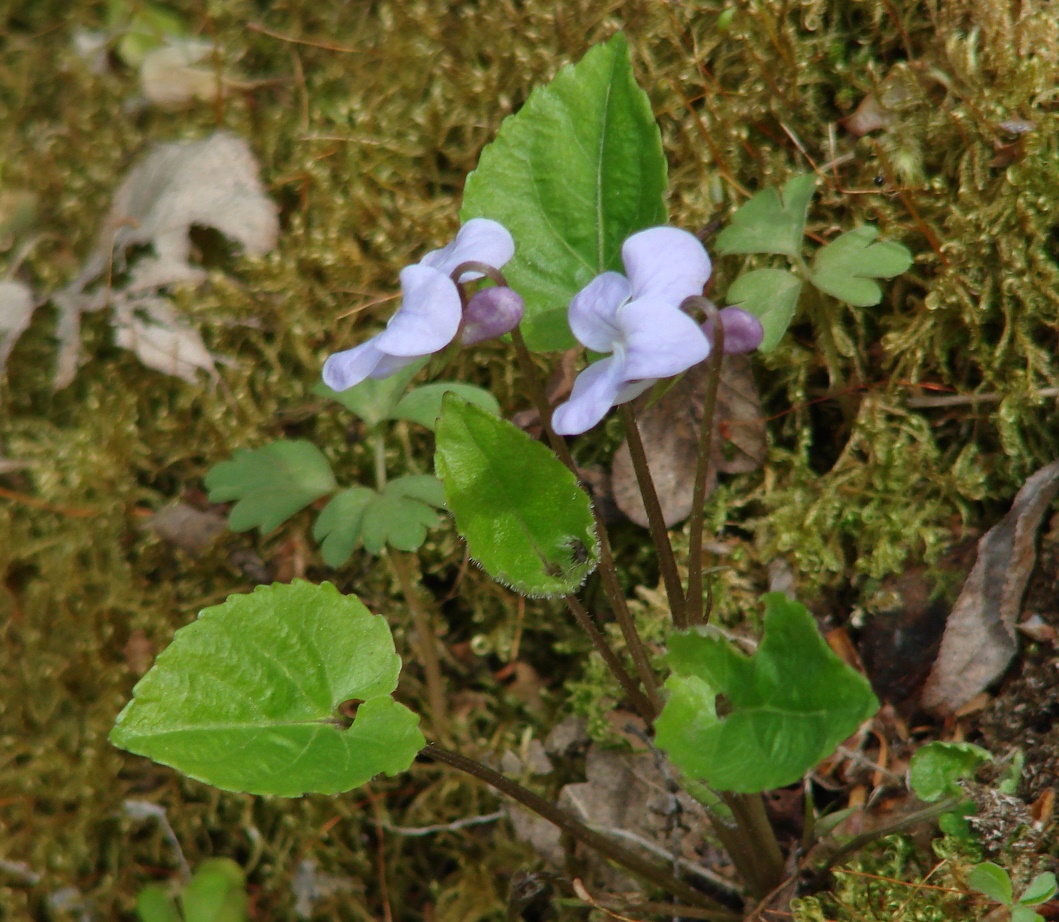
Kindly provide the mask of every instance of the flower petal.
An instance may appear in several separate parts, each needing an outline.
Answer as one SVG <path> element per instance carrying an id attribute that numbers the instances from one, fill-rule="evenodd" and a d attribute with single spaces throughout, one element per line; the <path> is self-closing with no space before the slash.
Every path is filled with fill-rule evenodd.
<path id="1" fill-rule="evenodd" d="M 447 276 L 462 263 L 476 260 L 499 270 L 513 257 L 515 246 L 511 234 L 498 222 L 483 218 L 473 218 L 462 226 L 454 241 L 445 247 L 430 252 L 421 259 L 419 265 L 436 269 Z M 481 273 L 466 272 L 461 275 L 460 282 L 473 280 L 481 277 Z"/>
<path id="2" fill-rule="evenodd" d="M 395 356 L 384 353 L 376 366 L 368 376 L 370 379 L 381 380 L 391 376 L 422 359 L 428 355 L 402 356 Z"/>
<path id="3" fill-rule="evenodd" d="M 460 324 L 462 306 L 458 290 L 448 275 L 436 269 L 414 264 L 403 269 L 400 274 L 403 299 L 401 306 L 388 323 L 387 328 L 375 338 L 375 345 L 381 351 L 397 356 L 419 356 L 434 353 L 445 347 L 455 336 Z"/>
<path id="4" fill-rule="evenodd" d="M 464 312 L 461 342 L 464 347 L 506 334 L 515 328 L 522 320 L 525 310 L 524 301 L 518 293 L 507 287 L 495 286 L 482 289 L 471 297 Z"/>
<path id="5" fill-rule="evenodd" d="M 640 299 L 628 303 L 619 311 L 618 321 L 622 328 L 627 354 L 625 380 L 657 379 L 676 375 L 709 356 L 710 345 L 700 327 L 691 317 L 664 301 L 652 299 Z"/>
<path id="6" fill-rule="evenodd" d="M 596 425 L 613 405 L 623 383 L 625 367 L 624 356 L 620 353 L 593 363 L 580 373 L 575 381 L 570 398 L 553 411 L 552 422 L 554 431 L 561 435 L 574 435 L 582 433 Z"/>
<path id="7" fill-rule="evenodd" d="M 649 229 L 630 236 L 622 246 L 623 262 L 632 287 L 632 298 L 650 297 L 667 301 L 676 307 L 687 297 L 700 294 L 711 273 L 711 262 L 701 242 L 689 232 L 676 228 L 665 226 Z"/>
<path id="8" fill-rule="evenodd" d="M 379 337 L 374 337 L 359 346 L 333 354 L 326 361 L 323 367 L 322 376 L 324 383 L 334 391 L 344 391 L 362 382 L 374 373 L 385 356 L 377 347 L 375 341 Z"/>
<path id="9" fill-rule="evenodd" d="M 764 337 L 764 330 L 761 321 L 754 315 L 738 307 L 727 307 L 720 310 L 717 315 L 724 334 L 723 350 L 726 355 L 743 354 L 754 351 L 761 345 Z M 701 327 L 712 347 L 714 343 L 713 327 L 714 321 L 710 317 Z"/>
<path id="10" fill-rule="evenodd" d="M 628 280 L 618 272 L 605 272 L 595 278 L 572 299 L 568 312 L 568 320 L 572 331 L 580 343 L 597 352 L 613 352 L 615 342 L 620 341 L 621 334 L 615 319 L 618 310 L 629 297 L 631 290 Z"/>

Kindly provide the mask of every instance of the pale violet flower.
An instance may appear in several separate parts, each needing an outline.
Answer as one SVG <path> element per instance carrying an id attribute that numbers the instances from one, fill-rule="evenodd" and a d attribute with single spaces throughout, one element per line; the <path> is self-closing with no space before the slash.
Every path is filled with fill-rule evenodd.
<path id="1" fill-rule="evenodd" d="M 444 349 L 457 336 L 463 312 L 463 300 L 451 273 L 464 263 L 477 262 L 495 269 L 502 267 L 514 255 L 514 242 L 509 232 L 497 222 L 477 217 L 463 225 L 452 244 L 424 255 L 419 263 L 404 268 L 400 274 L 402 303 L 385 330 L 361 345 L 329 356 L 323 367 L 323 380 L 333 391 L 345 390 L 369 378 L 376 379 L 386 378 L 419 359 Z M 459 282 L 468 282 L 483 277 L 479 271 L 461 272 Z"/>
<path id="2" fill-rule="evenodd" d="M 577 376 L 569 400 L 555 409 L 552 419 L 553 429 L 561 435 L 580 434 L 598 423 L 612 406 L 631 400 L 651 387 L 656 380 L 678 374 L 708 357 L 711 347 L 699 325 L 679 307 L 685 298 L 701 295 L 712 265 L 701 243 L 690 233 L 671 227 L 657 227 L 634 234 L 623 245 L 622 256 L 627 276 L 610 271 L 598 276 L 573 298 L 568 312 L 570 327 L 578 341 L 591 350 L 611 355 L 590 365 Z"/>
<path id="3" fill-rule="evenodd" d="M 724 335 L 723 352 L 727 355 L 744 354 L 756 350 L 761 344 L 764 338 L 764 329 L 760 319 L 739 307 L 731 306 L 718 311 L 715 318 L 719 320 Z M 714 321 L 711 317 L 702 325 L 702 329 L 708 340 L 712 349 L 714 345 Z"/>

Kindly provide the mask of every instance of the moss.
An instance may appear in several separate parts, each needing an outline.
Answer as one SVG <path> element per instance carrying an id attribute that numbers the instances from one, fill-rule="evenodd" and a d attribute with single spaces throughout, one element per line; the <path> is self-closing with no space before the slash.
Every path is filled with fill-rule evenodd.
<path id="1" fill-rule="evenodd" d="M 283 217 L 279 249 L 261 260 L 222 260 L 203 289 L 176 296 L 215 352 L 231 357 L 222 388 L 192 387 L 147 371 L 113 346 L 104 316 L 86 318 L 86 363 L 71 388 L 51 393 L 53 315 L 44 307 L 14 353 L 1 397 L 0 454 L 30 463 L 0 483 L 0 597 L 4 626 L 0 830 L 9 860 L 24 860 L 45 877 L 39 886 L 0 886 L 0 916 L 29 917 L 61 886 L 77 886 L 103 918 L 130 912 L 138 887 L 176 867 L 157 833 L 123 818 L 121 800 L 138 796 L 164 804 L 191 861 L 221 853 L 249 864 L 255 903 L 266 916 L 291 917 L 293 873 L 306 855 L 355 886 L 321 904 L 320 912 L 377 919 L 386 893 L 398 918 L 417 918 L 429 904 L 465 909 L 470 894 L 502 902 L 504 887 L 481 884 L 521 860 L 502 834 L 453 836 L 426 850 L 377 831 L 373 804 L 397 821 L 420 825 L 493 809 L 492 798 L 431 768 L 338 800 L 267 801 L 217 794 L 109 747 L 104 736 L 135 680 L 123 648 L 138 629 L 157 650 L 202 607 L 252 585 L 229 553 L 247 549 L 277 570 L 324 576 L 302 517 L 276 535 L 231 537 L 193 561 L 140 528 L 147 513 L 180 496 L 201 503 L 203 472 L 238 449 L 287 433 L 318 439 L 349 479 L 369 473 L 370 459 L 346 420 L 308 394 L 325 354 L 376 330 L 389 312 L 397 269 L 452 233 L 463 180 L 501 121 L 560 66 L 624 25 L 660 122 L 671 166 L 673 222 L 693 229 L 725 216 L 748 192 L 848 154 L 823 174 L 809 230 L 819 239 L 869 219 L 916 252 L 916 265 L 876 309 L 855 311 L 823 298 L 806 304 L 789 341 L 758 369 L 773 443 L 766 470 L 727 481 L 715 496 L 710 522 L 733 550 L 717 580 L 717 609 L 728 624 L 752 609 L 772 557 L 789 559 L 803 592 L 847 587 L 937 555 L 956 529 L 983 525 L 1032 470 L 1059 453 L 1054 388 L 1059 317 L 1056 118 L 1050 95 L 1059 49 L 1056 22 L 1043 11 L 1015 20 L 1010 3 L 951 0 L 935 5 L 801 2 L 737 4 L 728 27 L 707 4 L 487 3 L 422 0 L 336 4 L 226 0 L 172 5 L 257 87 L 178 114 L 128 108 L 137 79 L 119 64 L 98 75 L 72 51 L 73 31 L 101 27 L 107 4 L 42 1 L 5 11 L 5 64 L 0 95 L 0 192 L 30 190 L 39 196 L 38 234 L 17 275 L 41 293 L 71 279 L 125 170 L 150 143 L 228 128 L 248 138 Z M 512 603 L 472 572 L 457 586 L 462 547 L 446 532 L 423 555 L 427 582 L 450 598 L 442 612 L 452 641 L 484 636 L 502 660 L 513 644 Z M 466 721 L 468 739 L 499 747 L 528 712 L 499 693 L 486 655 L 451 668 L 453 679 L 489 702 Z M 554 651 L 584 648 L 554 607 L 532 603 L 525 610 L 522 654 L 540 666 L 556 662 L 555 690 L 575 666 Z M 893 70 L 910 77 L 887 130 L 855 141 L 833 126 L 867 93 L 879 91 Z M 509 411 L 522 401 L 508 354 L 496 345 L 456 359 L 458 375 L 494 386 Z M 336 577 L 400 626 L 404 613 L 385 573 L 363 558 Z M 655 584 L 643 537 L 628 531 L 616 544 L 632 552 L 629 586 Z M 940 409 L 909 407 L 907 397 L 937 390 L 989 399 Z M 601 717 L 609 693 L 589 666 L 582 678 Z M 742 264 L 732 258 L 717 262 L 714 292 L 721 295 Z M 1016 145 L 1000 123 L 1016 117 L 1035 123 Z M 410 434 L 400 448 L 428 466 L 427 443 Z M 639 613 L 650 630 L 660 606 L 647 598 Z M 374 869 L 381 854 L 390 876 L 385 890 Z"/>

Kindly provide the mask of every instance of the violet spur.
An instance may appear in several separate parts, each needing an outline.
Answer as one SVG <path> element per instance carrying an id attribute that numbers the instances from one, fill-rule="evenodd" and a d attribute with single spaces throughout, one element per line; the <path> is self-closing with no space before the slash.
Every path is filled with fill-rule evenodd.
<path id="1" fill-rule="evenodd" d="M 453 242 L 424 256 L 419 263 L 405 267 L 400 274 L 402 303 L 383 331 L 359 346 L 333 354 L 325 362 L 322 373 L 325 384 L 336 392 L 346 390 L 368 379 L 386 378 L 419 359 L 444 349 L 458 334 L 463 313 L 463 298 L 457 285 L 481 278 L 482 272 L 470 270 L 462 272 L 457 280 L 451 274 L 465 263 L 476 262 L 498 270 L 512 258 L 515 248 L 512 236 L 499 222 L 475 217 L 461 228 Z"/>
<path id="2" fill-rule="evenodd" d="M 609 271 L 598 276 L 573 298 L 568 313 L 571 329 L 578 341 L 593 351 L 611 354 L 589 366 L 577 376 L 569 399 L 554 410 L 552 424 L 556 434 L 577 435 L 597 424 L 613 406 L 631 400 L 651 387 L 659 379 L 679 374 L 708 357 L 711 347 L 701 327 L 679 307 L 686 298 L 700 296 L 711 271 L 710 260 L 699 240 L 686 231 L 670 227 L 655 227 L 630 236 L 622 246 L 622 256 L 627 275 Z"/>

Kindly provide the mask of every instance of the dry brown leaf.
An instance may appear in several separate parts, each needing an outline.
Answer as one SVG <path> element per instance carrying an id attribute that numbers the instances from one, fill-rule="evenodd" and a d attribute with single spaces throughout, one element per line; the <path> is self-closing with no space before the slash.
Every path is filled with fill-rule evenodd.
<path id="1" fill-rule="evenodd" d="M 1059 461 L 1055 461 L 1033 474 L 1016 496 L 1010 512 L 980 540 L 978 547 L 978 558 L 948 619 L 938 658 L 928 678 L 922 697 L 922 706 L 943 714 L 952 714 L 1001 675 L 1017 652 L 1016 627 L 1026 586 L 1036 561 L 1035 540 L 1043 517 L 1059 490 Z"/>
<path id="2" fill-rule="evenodd" d="M 593 745 L 586 756 L 586 782 L 564 785 L 559 797 L 559 804 L 591 827 L 629 842 L 638 840 L 662 854 L 672 854 L 676 830 L 680 832 L 678 853 L 681 857 L 698 865 L 707 822 L 704 809 L 682 790 L 670 791 L 667 781 L 650 753 L 631 754 Z M 508 811 L 518 837 L 531 843 L 545 859 L 559 866 L 564 863 L 560 833 L 553 825 L 512 805 Z M 586 855 L 586 880 L 610 890 L 636 889 L 638 884 L 594 855 Z"/>
<path id="3" fill-rule="evenodd" d="M 145 366 L 182 379 L 192 384 L 196 382 L 196 371 L 206 371 L 214 380 L 218 377 L 213 354 L 209 352 L 196 330 L 180 321 L 170 302 L 162 297 L 152 296 L 123 302 L 115 311 L 115 341 L 118 346 L 133 351 Z"/>
<path id="4" fill-rule="evenodd" d="M 8 358 L 18 339 L 28 327 L 35 307 L 30 289 L 19 281 L 0 281 L 0 374 L 2 374 Z"/>
<path id="5" fill-rule="evenodd" d="M 689 370 L 679 382 L 653 404 L 644 408 L 646 397 L 636 403 L 636 416 L 666 525 L 672 526 L 687 518 L 691 510 L 699 432 L 702 418 L 706 379 L 705 365 L 698 365 Z M 757 469 L 764 461 L 767 446 L 765 428 L 750 360 L 746 355 L 725 356 L 718 390 L 713 447 L 707 482 L 707 496 L 714 489 L 717 473 L 743 473 Z M 612 471 L 612 489 L 616 505 L 633 521 L 646 528 L 648 522 L 627 444 L 623 442 L 615 454 Z"/>
<path id="6" fill-rule="evenodd" d="M 191 555 L 196 556 L 213 543 L 227 528 L 226 518 L 215 512 L 198 510 L 182 501 L 159 510 L 147 522 L 147 526 L 164 540 Z"/>
<path id="7" fill-rule="evenodd" d="M 116 192 L 110 212 L 98 236 L 95 246 L 76 279 L 53 298 L 60 311 L 57 333 L 60 345 L 55 381 L 56 389 L 71 383 L 80 360 L 80 317 L 84 313 L 113 306 L 116 326 L 121 329 L 131 301 L 154 294 L 167 286 L 200 282 L 206 278 L 205 270 L 190 263 L 191 245 L 189 235 L 192 225 L 216 229 L 254 255 L 263 255 L 275 246 L 279 227 L 276 207 L 265 195 L 258 176 L 258 166 L 245 141 L 227 132 L 218 132 L 201 141 L 159 144 L 132 170 Z M 110 277 L 112 269 L 129 270 L 129 279 L 121 288 L 87 291 L 98 279 Z M 154 255 L 144 255 L 127 268 L 125 257 L 132 246 L 150 246 Z"/>

